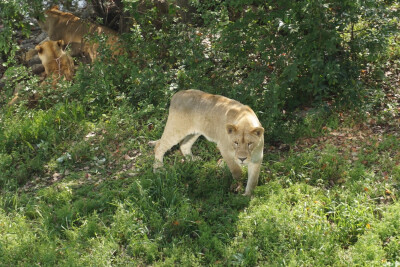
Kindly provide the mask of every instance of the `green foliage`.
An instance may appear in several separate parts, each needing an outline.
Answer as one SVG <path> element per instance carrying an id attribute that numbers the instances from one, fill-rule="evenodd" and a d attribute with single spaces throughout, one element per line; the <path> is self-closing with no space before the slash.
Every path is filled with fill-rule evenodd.
<path id="1" fill-rule="evenodd" d="M 19 50 L 19 46 L 17 44 L 16 39 L 17 29 L 24 37 L 28 37 L 30 33 L 30 28 L 32 24 L 28 19 L 28 17 L 36 12 L 41 4 L 41 1 L 37 0 L 32 1 L 14 0 L 6 0 L 0 2 L 0 17 L 2 18 L 1 22 L 0 35 L 0 58 L 6 58 L 6 64 L 15 64 L 16 62 L 15 56 L 17 51 Z"/>
<path id="2" fill-rule="evenodd" d="M 290 131 L 292 135 L 302 131 L 296 124 L 302 123 L 302 119 L 295 116 L 292 112 L 305 106 L 318 105 L 333 98 L 335 104 L 357 102 L 363 95 L 360 73 L 367 70 L 374 74 L 380 74 L 382 59 L 386 56 L 389 37 L 396 31 L 396 8 L 388 8 L 393 2 L 375 1 L 361 1 L 357 2 L 344 0 L 331 3 L 324 1 L 282 1 L 278 3 L 272 2 L 236 1 L 223 2 L 215 1 L 195 1 L 191 4 L 196 8 L 193 17 L 201 18 L 201 27 L 194 27 L 190 24 L 171 23 L 180 16 L 174 4 L 169 4 L 169 13 L 160 17 L 157 8 L 143 14 L 136 12 L 139 3 L 135 2 L 126 7 L 134 13 L 138 24 L 134 30 L 135 34 L 139 33 L 140 57 L 146 58 L 153 68 L 162 65 L 163 69 L 166 79 L 161 80 L 167 83 L 172 90 L 194 88 L 231 97 L 249 105 L 256 110 L 272 139 L 289 140 L 283 133 Z M 163 28 L 159 29 L 149 22 L 161 19 Z M 288 120 L 292 126 L 281 123 Z M 375 65 L 374 69 L 369 69 L 369 65 Z"/>
<path id="3" fill-rule="evenodd" d="M 16 65 L 8 67 L 0 113 L 0 263 L 7 266 L 90 266 L 94 265 L 215 266 L 302 266 L 383 265 L 394 266 L 400 262 L 400 226 L 399 199 L 400 165 L 397 101 L 388 102 L 387 92 L 372 85 L 381 81 L 381 70 L 397 60 L 400 52 L 393 29 L 398 4 L 388 1 L 265 1 L 189 1 L 188 17 L 177 1 L 167 1 L 167 11 L 147 1 L 124 1 L 124 11 L 134 19 L 130 32 L 125 34 L 127 54 L 113 58 L 103 36 L 92 37 L 101 43 L 99 59 L 88 65 L 80 65 L 72 82 L 60 82 L 56 85 L 38 85 L 38 78 L 30 74 L 27 68 Z M 188 162 L 175 148 L 167 153 L 164 171 L 152 173 L 153 149 L 147 142 L 161 137 L 171 95 L 178 90 L 194 88 L 231 97 L 252 106 L 267 131 L 265 153 L 259 185 L 251 199 L 231 191 L 233 180 L 228 168 L 221 162 L 217 146 L 202 138 L 193 146 L 193 153 L 204 160 Z M 24 1 L 3 1 L 0 5 L 0 15 L 6 14 L 1 40 L 13 40 L 11 21 L 32 12 L 38 1 L 28 7 Z M 339 103 L 358 102 L 361 95 L 362 105 L 346 119 L 335 110 Z M 354 135 L 339 135 L 331 131 L 343 127 L 350 128 L 359 125 Z M 350 143 L 369 123 L 372 129 L 359 143 Z M 18 86 L 20 101 L 11 107 L 6 105 Z M 281 141 L 299 141 L 291 145 L 279 147 Z M 17 48 L 8 46 L 7 52 Z"/>
<path id="4" fill-rule="evenodd" d="M 207 160 L 198 162 L 182 162 L 183 158 L 173 151 L 167 156 L 166 170 L 154 175 L 151 170 L 152 158 L 151 149 L 140 136 L 151 136 L 153 130 L 129 107 L 120 107 L 85 131 L 91 134 L 81 140 L 65 136 L 70 145 L 65 150 L 77 164 L 66 161 L 45 168 L 49 173 L 70 171 L 62 180 L 25 193 L 6 193 L 1 196 L 1 218 L 2 232 L 12 233 L 12 238 L 2 234 L 0 257 L 3 263 L 14 265 L 19 264 L 77 265 L 98 263 L 148 265 L 186 265 L 201 266 L 213 264 L 218 265 L 341 265 L 347 262 L 375 264 L 398 261 L 398 203 L 384 207 L 373 202 L 382 195 L 380 186 L 374 186 L 380 179 L 370 175 L 367 180 L 368 171 L 367 167 L 357 169 L 347 176 L 344 172 L 352 170 L 348 164 L 340 160 L 339 151 L 331 147 L 319 151 L 316 147 L 300 152 L 269 156 L 269 160 L 265 162 L 268 173 L 262 171 L 262 179 L 270 180 L 258 186 L 252 200 L 230 192 L 231 177 L 226 167 L 218 167 L 217 162 L 219 155 L 214 146 L 203 140 L 195 145 L 195 154 L 206 156 Z M 382 153 L 388 150 L 388 144 L 394 141 L 389 137 L 382 145 Z M 328 183 L 333 174 L 339 174 L 344 181 L 333 180 L 335 184 Z M 95 158 L 106 158 L 105 164 L 99 164 Z M 270 159 L 275 156 L 280 157 L 279 164 Z M 323 180 L 306 179 L 313 175 Z M 155 129 L 163 123 L 155 120 Z M 31 257 L 24 257 L 29 249 Z M 379 156 L 372 164 L 378 164 Z M 142 155 L 134 157 L 139 150 Z"/>
<path id="5" fill-rule="evenodd" d="M 50 111 L 46 111 L 40 110 L 34 111 L 28 116 L 23 112 L 4 117 L 0 126 L 0 152 L 5 161 L 1 164 L 0 185 L 4 186 L 8 184 L 12 185 L 23 184 L 27 182 L 30 176 L 42 172 L 45 164 L 49 160 L 53 153 L 59 154 L 55 151 L 63 150 L 63 140 L 68 139 L 73 139 L 79 136 L 79 131 L 69 131 L 74 127 L 81 130 L 85 129 L 84 116 L 82 106 L 75 104 L 66 105 L 60 104 Z"/>

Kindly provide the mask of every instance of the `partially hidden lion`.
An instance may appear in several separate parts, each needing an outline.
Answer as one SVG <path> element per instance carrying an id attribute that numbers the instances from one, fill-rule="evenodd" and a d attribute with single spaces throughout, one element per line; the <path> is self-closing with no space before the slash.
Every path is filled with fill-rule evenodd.
<path id="1" fill-rule="evenodd" d="M 68 80 L 72 80 L 74 73 L 74 63 L 72 57 L 66 52 L 61 48 L 65 45 L 62 39 L 57 41 L 47 41 L 43 42 L 35 47 L 35 51 L 36 50 L 45 70 L 46 78 L 51 76 L 53 88 L 57 82 L 61 78 Z M 15 86 L 15 88 L 12 100 L 7 104 L 10 106 L 14 105 L 20 100 L 19 93 L 21 89 L 21 85 Z M 28 98 L 30 105 L 34 105 L 40 97 L 39 93 L 35 93 Z M 44 84 L 47 82 L 43 82 L 40 84 Z"/>
<path id="2" fill-rule="evenodd" d="M 173 146 L 180 143 L 180 149 L 183 155 L 189 157 L 193 157 L 191 147 L 200 135 L 205 136 L 208 140 L 216 143 L 222 155 L 234 178 L 238 180 L 242 174 L 242 165 L 248 165 L 248 180 L 244 195 L 250 196 L 257 185 L 263 156 L 264 138 L 264 130 L 256 115 L 250 107 L 242 104 L 237 101 L 218 95 L 213 95 L 197 90 L 187 90 L 178 92 L 172 97 L 167 122 L 163 133 L 161 139 L 155 141 L 155 154 L 154 171 L 163 166 L 163 155 Z"/>
<path id="3" fill-rule="evenodd" d="M 66 45 L 71 45 L 72 55 L 74 56 L 82 53 L 87 54 L 92 61 L 97 57 L 97 50 L 99 46 L 98 42 L 89 40 L 90 35 L 95 34 L 101 35 L 104 34 L 107 38 L 106 44 L 109 45 L 113 55 L 118 55 L 123 53 L 123 49 L 118 44 L 119 40 L 117 32 L 109 28 L 79 18 L 71 13 L 59 11 L 58 6 L 54 6 L 45 12 L 44 20 L 38 19 L 38 23 L 42 30 L 46 32 L 51 40 L 63 40 Z"/>
<path id="4" fill-rule="evenodd" d="M 63 50 L 64 42 L 65 41 L 61 40 L 56 41 L 46 41 L 36 46 L 35 49 L 38 53 L 40 59 L 45 69 L 46 77 L 52 77 L 54 82 L 58 81 L 62 76 L 66 80 L 72 80 L 74 73 L 74 63 L 72 57 L 68 53 Z"/>

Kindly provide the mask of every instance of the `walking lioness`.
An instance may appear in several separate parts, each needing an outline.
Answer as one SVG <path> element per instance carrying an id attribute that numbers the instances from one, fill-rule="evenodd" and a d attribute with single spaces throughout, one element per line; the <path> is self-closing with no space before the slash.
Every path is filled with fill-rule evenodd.
<path id="1" fill-rule="evenodd" d="M 205 136 L 208 140 L 216 143 L 234 178 L 239 179 L 242 173 L 241 165 L 248 165 L 248 180 L 244 195 L 250 196 L 258 182 L 263 153 L 264 139 L 263 135 L 264 131 L 256 115 L 250 107 L 242 104 L 237 101 L 218 95 L 213 95 L 197 90 L 178 91 L 172 98 L 167 121 L 162 137 L 155 144 L 155 154 L 154 171 L 163 165 L 163 156 L 171 147 L 179 143 L 181 152 L 186 156 L 193 157 L 191 150 L 192 145 L 197 139 L 201 135 Z"/>

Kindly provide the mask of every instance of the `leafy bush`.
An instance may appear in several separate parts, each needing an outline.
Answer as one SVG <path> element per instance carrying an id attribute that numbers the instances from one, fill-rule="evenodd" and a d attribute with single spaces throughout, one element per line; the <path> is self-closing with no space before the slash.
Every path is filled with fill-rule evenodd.
<path id="1" fill-rule="evenodd" d="M 126 6 L 133 13 L 138 24 L 133 31 L 139 37 L 137 42 L 131 39 L 134 47 L 138 47 L 138 52 L 152 70 L 149 74 L 157 73 L 158 81 L 164 83 L 164 91 L 168 86 L 171 90 L 194 88 L 231 97 L 251 106 L 258 114 L 272 139 L 285 139 L 285 132 L 297 133 L 300 129 L 281 122 L 286 121 L 293 125 L 298 124 L 292 112 L 307 106 L 318 105 L 325 101 L 340 103 L 358 102 L 364 93 L 361 89 L 360 73 L 368 71 L 378 73 L 380 68 L 378 63 L 386 52 L 389 37 L 396 29 L 396 8 L 389 8 L 394 1 L 355 1 L 344 0 L 333 3 L 319 0 L 309 1 L 284 1 L 279 2 L 245 1 L 196 1 L 192 2 L 191 14 L 196 27 L 188 23 L 176 23 L 181 17 L 177 10 L 178 4 L 171 2 L 168 7 L 169 12 L 160 17 L 160 10 L 142 13 L 137 11 L 138 2 Z M 162 20 L 162 28 L 156 27 L 148 21 Z M 368 68 L 372 63 L 377 67 L 373 70 Z M 144 87 L 132 85 L 131 89 Z M 147 89 L 154 90 L 154 83 Z M 157 66 L 162 66 L 162 72 Z M 144 81 L 139 78 L 136 82 Z"/>
<path id="2" fill-rule="evenodd" d="M 36 0 L 31 1 L 8 0 L 0 2 L 0 15 L 2 19 L 1 23 L 0 34 L 0 58 L 6 59 L 5 65 L 13 66 L 16 62 L 16 52 L 20 49 L 16 42 L 17 34 L 18 33 L 27 38 L 30 34 L 30 30 L 32 23 L 27 19 L 31 16 L 36 13 L 42 3 Z"/>
<path id="3" fill-rule="evenodd" d="M 383 102 L 390 95 L 384 91 L 371 93 L 372 84 L 380 81 L 381 62 L 399 55 L 394 36 L 389 38 L 393 49 L 386 51 L 386 39 L 396 21 L 394 14 L 399 6 L 392 1 L 337 1 L 333 3 L 321 0 L 279 1 L 164 1 L 163 9 L 155 4 L 161 1 L 125 1 L 123 13 L 133 19 L 130 31 L 123 36 L 128 54 L 112 58 L 108 47 L 101 46 L 98 60 L 89 65 L 80 64 L 73 82 L 59 82 L 57 86 L 38 86 L 38 79 L 30 74 L 27 68 L 16 65 L 9 68 L 0 113 L 0 262 L 6 266 L 166 265 L 199 266 L 210 265 L 277 266 L 366 265 L 396 265 L 399 260 L 399 204 L 400 158 L 397 128 L 383 128 L 389 120 L 395 127 L 398 119 L 397 104 Z M 176 150 L 168 151 L 164 170 L 156 174 L 152 173 L 153 149 L 147 142 L 161 137 L 171 95 L 178 90 L 196 88 L 234 98 L 253 107 L 267 131 L 266 140 L 276 142 L 292 140 L 300 135 L 313 136 L 291 146 L 266 146 L 259 184 L 251 199 L 231 191 L 232 177 L 228 168 L 221 163 L 217 146 L 201 138 L 193 149 L 204 161 L 188 161 Z M 368 103 L 370 110 L 385 105 L 378 122 L 372 122 L 371 114 L 353 113 L 348 121 L 331 110 L 334 105 L 358 101 L 362 95 L 376 97 Z M 29 8 L 24 4 L 16 7 L 18 1 L 6 1 L 10 9 L 2 9 L 5 3 L 0 3 L 0 14 L 14 10 L 5 17 L 8 34 L 13 28 L 9 21 L 41 4 L 35 0 Z M 21 101 L 12 107 L 6 106 L 16 86 L 21 86 Z M 326 133 L 339 127 L 347 127 L 352 134 L 336 136 Z M 34 105 L 29 105 L 29 96 L 36 93 L 41 96 Z M 370 126 L 370 132 L 359 132 Z M 102 44 L 104 36 L 96 36 Z M 308 108 L 322 104 L 322 108 Z"/>
<path id="4" fill-rule="evenodd" d="M 34 174 L 43 171 L 45 163 L 56 150 L 63 149 L 63 140 L 77 137 L 80 133 L 68 131 L 70 127 L 74 127 L 84 129 L 84 115 L 82 107 L 78 104 L 65 105 L 61 104 L 50 111 L 42 111 L 44 110 L 32 111 L 28 117 L 23 113 L 19 113 L 3 118 L 0 125 L 0 154 L 4 156 L 5 161 L 0 166 L 5 167 L 1 169 L 0 178 L 0 185 L 3 186 L 11 181 L 12 185 L 23 184 Z M 79 127 L 77 123 L 82 123 Z"/>

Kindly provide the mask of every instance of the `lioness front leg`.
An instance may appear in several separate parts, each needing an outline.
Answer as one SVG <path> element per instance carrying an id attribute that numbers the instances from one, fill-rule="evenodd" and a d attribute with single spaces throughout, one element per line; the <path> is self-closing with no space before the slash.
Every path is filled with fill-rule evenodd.
<path id="1" fill-rule="evenodd" d="M 258 183 L 259 176 L 261 164 L 261 162 L 257 163 L 253 163 L 251 161 L 248 165 L 248 179 L 245 192 L 243 195 L 248 196 L 250 196 Z"/>
<path id="2" fill-rule="evenodd" d="M 231 187 L 232 190 L 237 191 L 241 188 L 241 184 L 240 180 L 242 175 L 242 169 L 239 164 L 237 164 L 234 158 L 234 157 L 225 154 L 221 152 L 222 156 L 228 167 L 235 181 L 233 185 Z"/>

